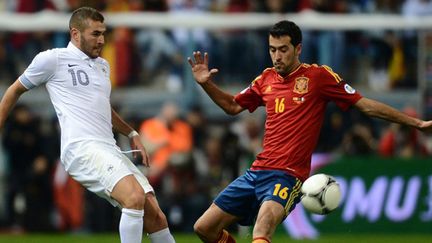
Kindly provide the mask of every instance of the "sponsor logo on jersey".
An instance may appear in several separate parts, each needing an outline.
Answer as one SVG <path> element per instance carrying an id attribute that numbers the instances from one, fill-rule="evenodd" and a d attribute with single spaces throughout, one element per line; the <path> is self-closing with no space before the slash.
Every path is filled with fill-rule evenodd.
<path id="1" fill-rule="evenodd" d="M 303 97 L 294 97 L 292 98 L 293 100 L 296 104 L 300 104 L 304 102 L 305 100 L 305 98 Z"/>
<path id="2" fill-rule="evenodd" d="M 303 76 L 295 79 L 295 83 L 294 87 L 293 92 L 299 94 L 304 94 L 308 92 L 308 86 L 309 78 Z"/>
<path id="3" fill-rule="evenodd" d="M 350 94 L 353 94 L 357 91 L 349 85 L 347 84 L 345 84 L 344 87 L 345 91 Z"/>
<path id="4" fill-rule="evenodd" d="M 270 93 L 272 90 L 272 86 L 270 85 L 268 85 L 264 92 L 265 93 Z"/>

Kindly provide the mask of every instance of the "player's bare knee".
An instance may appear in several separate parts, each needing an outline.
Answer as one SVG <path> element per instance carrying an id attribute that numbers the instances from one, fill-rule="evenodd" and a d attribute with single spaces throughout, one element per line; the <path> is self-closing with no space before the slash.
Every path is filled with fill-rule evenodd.
<path id="1" fill-rule="evenodd" d="M 194 225 L 193 228 L 195 233 L 201 237 L 202 236 L 208 235 L 207 234 L 209 230 L 209 229 L 204 223 L 203 225 L 199 219 Z"/>
<path id="2" fill-rule="evenodd" d="M 125 208 L 136 209 L 144 209 L 145 199 L 145 195 L 143 191 L 141 190 L 135 190 L 130 194 L 129 194 L 127 198 L 124 201 L 122 206 Z"/>

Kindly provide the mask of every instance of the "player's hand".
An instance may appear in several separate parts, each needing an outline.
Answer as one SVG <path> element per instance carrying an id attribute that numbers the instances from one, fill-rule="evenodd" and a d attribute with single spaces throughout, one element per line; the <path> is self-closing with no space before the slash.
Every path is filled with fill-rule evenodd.
<path id="1" fill-rule="evenodd" d="M 133 158 L 136 159 L 139 155 L 142 159 L 142 164 L 147 167 L 149 167 L 149 157 L 147 152 L 141 141 L 140 136 L 132 136 L 134 137 L 130 138 L 130 145 L 132 150 L 139 150 L 139 152 L 134 152 L 133 154 Z"/>
<path id="2" fill-rule="evenodd" d="M 432 120 L 428 121 L 423 121 L 419 127 L 418 129 L 424 132 L 428 133 L 432 133 Z"/>
<path id="3" fill-rule="evenodd" d="M 200 51 L 197 51 L 193 52 L 193 57 L 194 58 L 188 57 L 188 61 L 192 69 L 192 72 L 195 79 L 199 84 L 203 84 L 211 80 L 212 76 L 218 72 L 218 70 L 217 69 L 213 69 L 209 70 L 208 66 L 208 62 L 209 58 L 207 52 L 205 52 L 203 57 Z"/>

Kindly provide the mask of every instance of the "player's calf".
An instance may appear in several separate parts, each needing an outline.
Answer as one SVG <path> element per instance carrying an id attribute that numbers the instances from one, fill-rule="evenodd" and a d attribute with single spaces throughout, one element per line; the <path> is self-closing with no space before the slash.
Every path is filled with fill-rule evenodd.
<path id="1" fill-rule="evenodd" d="M 252 243 L 271 243 L 270 239 L 269 239 L 265 237 L 257 237 L 253 239 Z"/>
<path id="2" fill-rule="evenodd" d="M 223 229 L 223 230 L 219 232 L 214 230 L 211 230 L 203 225 L 198 223 L 197 222 L 194 226 L 194 231 L 203 242 L 212 243 L 236 243 L 236 242 L 233 237 L 229 234 L 229 232 Z"/>
<path id="3" fill-rule="evenodd" d="M 224 230 L 222 230 L 222 233 L 221 231 L 217 240 L 212 242 L 213 243 L 236 243 L 236 242 L 232 236 L 230 235 L 228 231 Z"/>
<path id="4" fill-rule="evenodd" d="M 144 221 L 144 230 L 145 232 L 150 234 L 155 233 L 162 230 L 166 228 L 168 228 L 168 223 L 165 215 L 160 208 L 156 199 L 156 198 L 153 193 L 147 193 L 146 195 L 146 199 L 144 207 L 145 214 Z"/>

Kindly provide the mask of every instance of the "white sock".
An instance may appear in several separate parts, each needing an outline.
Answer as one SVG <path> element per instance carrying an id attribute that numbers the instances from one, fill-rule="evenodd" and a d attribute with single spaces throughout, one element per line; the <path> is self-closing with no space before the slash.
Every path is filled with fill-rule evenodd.
<path id="1" fill-rule="evenodd" d="M 175 241 L 173 237 L 170 232 L 169 228 L 165 228 L 165 229 L 149 234 L 149 236 L 151 243 L 175 243 Z"/>
<path id="2" fill-rule="evenodd" d="M 144 210 L 131 209 L 123 208 L 120 220 L 119 227 L 119 231 L 120 235 L 121 243 L 142 243 L 143 222 Z"/>

